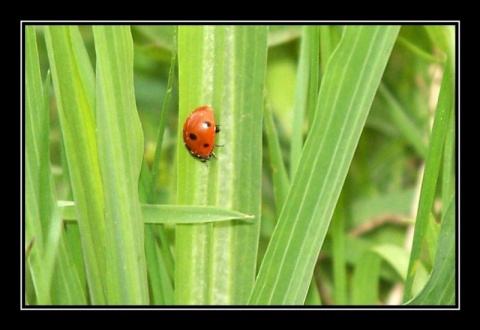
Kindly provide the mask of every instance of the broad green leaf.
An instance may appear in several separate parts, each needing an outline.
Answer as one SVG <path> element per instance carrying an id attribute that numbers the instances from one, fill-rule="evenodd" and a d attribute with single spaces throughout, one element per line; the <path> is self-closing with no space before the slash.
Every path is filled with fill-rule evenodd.
<path id="1" fill-rule="evenodd" d="M 136 107 L 133 80 L 133 44 L 129 26 L 93 26 L 97 64 L 96 70 L 97 84 L 96 133 L 98 144 L 98 154 L 102 181 L 104 186 L 106 234 L 107 296 L 108 304 L 148 304 L 148 294 L 144 238 L 144 228 L 138 190 L 138 185 L 143 155 L 143 133 Z"/>
<path id="2" fill-rule="evenodd" d="M 249 304 L 303 304 L 312 276 L 313 270 L 353 156 L 372 102 L 398 33 L 399 26 L 348 26 L 336 51 L 331 57 L 320 88 L 317 112 L 305 144 L 296 174 L 286 203 L 283 209 L 262 263 Z"/>
<path id="3" fill-rule="evenodd" d="M 177 304 L 245 304 L 253 286 L 255 274 L 257 250 L 260 224 L 263 87 L 265 76 L 267 37 L 267 28 L 263 26 L 179 26 L 178 49 L 180 101 L 177 160 L 178 167 L 177 196 L 179 205 L 215 205 L 255 216 L 255 221 L 251 223 L 239 221 L 176 226 L 176 254 L 175 292 Z M 213 107 L 217 122 L 221 128 L 216 143 L 224 146 L 215 149 L 216 157 L 205 164 L 192 157 L 185 149 L 182 139 L 182 128 L 185 118 L 196 108 L 205 104 Z"/>
<path id="4" fill-rule="evenodd" d="M 44 29 L 49 60 L 52 72 L 53 82 L 67 160 L 81 237 L 85 267 L 92 304 L 106 304 L 105 288 L 106 281 L 105 228 L 103 188 L 98 159 L 94 114 L 94 100 L 93 72 L 77 26 L 48 26 Z"/>

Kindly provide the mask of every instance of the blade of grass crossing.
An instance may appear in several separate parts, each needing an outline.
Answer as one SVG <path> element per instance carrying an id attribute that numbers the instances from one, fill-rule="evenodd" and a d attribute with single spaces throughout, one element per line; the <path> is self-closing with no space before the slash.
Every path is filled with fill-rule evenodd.
<path id="1" fill-rule="evenodd" d="M 349 26 L 345 28 L 342 41 L 330 61 L 321 86 L 317 111 L 304 147 L 295 179 L 263 260 L 249 304 L 302 304 L 308 289 L 316 261 L 325 236 L 340 192 L 372 102 L 399 30 L 398 26 Z"/>
<path id="2" fill-rule="evenodd" d="M 90 92 L 95 89 L 90 78 L 93 74 L 86 51 L 78 51 L 84 46 L 77 26 L 46 26 L 45 31 L 45 37 L 59 114 L 62 133 L 69 170 L 81 237 L 85 266 L 90 294 L 92 304 L 106 304 L 104 288 L 106 280 L 105 231 L 103 188 L 98 159 L 93 106 L 95 104 L 94 95 Z"/>
<path id="3" fill-rule="evenodd" d="M 133 44 L 129 26 L 93 26 L 97 63 L 97 104 L 96 117 L 99 161 L 104 190 L 105 203 L 107 267 L 107 296 L 109 304 L 148 304 L 148 294 L 144 239 L 144 229 L 138 189 L 139 178 L 143 156 L 143 133 L 136 108 L 133 83 Z"/>

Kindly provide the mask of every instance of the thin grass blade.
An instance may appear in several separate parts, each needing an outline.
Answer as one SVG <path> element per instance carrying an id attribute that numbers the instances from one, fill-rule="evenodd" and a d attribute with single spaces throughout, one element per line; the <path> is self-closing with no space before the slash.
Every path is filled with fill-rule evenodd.
<path id="1" fill-rule="evenodd" d="M 254 221 L 254 216 L 235 211 L 229 210 L 224 208 L 208 206 L 197 206 L 165 205 L 141 204 L 143 219 L 146 224 L 173 224 L 178 223 L 189 224 L 235 220 L 243 220 L 247 222 Z M 77 220 L 76 218 L 75 207 L 73 202 L 62 201 L 61 206 L 63 219 L 68 220 Z"/>
<path id="2" fill-rule="evenodd" d="M 290 183 L 285 165 L 283 161 L 281 148 L 271 108 L 269 104 L 267 104 L 264 111 L 265 133 L 267 139 L 269 156 L 270 154 L 270 165 L 272 169 L 273 186 L 275 197 L 275 202 L 277 214 L 279 214 L 285 202 L 290 187 Z"/>
<path id="3" fill-rule="evenodd" d="M 450 125 L 451 113 L 453 113 L 455 89 L 453 75 L 453 59 L 447 59 L 446 63 L 435 116 L 425 163 L 425 170 L 420 194 L 418 210 L 415 225 L 415 229 L 410 258 L 404 296 L 404 301 L 412 299 L 412 286 L 415 276 L 417 266 L 419 263 L 421 251 L 429 221 L 429 217 L 432 209 L 442 160 L 444 142 Z"/>

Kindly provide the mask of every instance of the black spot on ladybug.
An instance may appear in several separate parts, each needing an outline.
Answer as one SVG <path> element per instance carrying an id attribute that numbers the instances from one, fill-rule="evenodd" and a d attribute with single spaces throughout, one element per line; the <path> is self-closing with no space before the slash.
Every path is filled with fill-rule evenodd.
<path id="1" fill-rule="evenodd" d="M 191 140 L 196 140 L 197 138 L 196 134 L 192 133 L 190 133 L 189 136 Z"/>
<path id="2" fill-rule="evenodd" d="M 207 148 L 211 145 L 207 143 L 206 143 L 202 146 L 205 148 Z"/>

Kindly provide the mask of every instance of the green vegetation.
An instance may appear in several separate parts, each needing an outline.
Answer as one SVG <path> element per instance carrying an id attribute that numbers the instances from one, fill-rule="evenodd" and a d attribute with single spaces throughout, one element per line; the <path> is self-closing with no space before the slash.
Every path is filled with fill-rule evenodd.
<path id="1" fill-rule="evenodd" d="M 440 26 L 31 26 L 25 26 L 25 296 L 27 305 L 400 305 L 456 305 L 455 89 L 455 26 Z M 187 153 L 182 138 L 183 122 L 190 112 L 202 105 L 211 105 L 221 129 L 216 138 L 215 156 L 204 164 Z"/>

